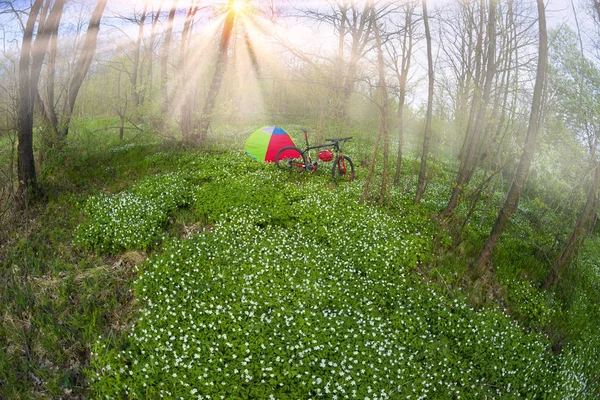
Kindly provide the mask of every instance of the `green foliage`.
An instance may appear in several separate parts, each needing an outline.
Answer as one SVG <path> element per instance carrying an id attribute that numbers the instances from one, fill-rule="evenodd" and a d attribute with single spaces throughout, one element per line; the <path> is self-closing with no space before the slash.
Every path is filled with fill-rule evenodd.
<path id="1" fill-rule="evenodd" d="M 41 183 L 55 188 L 35 225 L 19 231 L 2 250 L 2 315 L 0 363 L 0 397 L 67 397 L 152 398 L 161 397 L 292 398 L 323 397 L 416 398 L 595 398 L 598 394 L 598 319 L 598 243 L 589 241 L 577 263 L 553 296 L 536 288 L 546 271 L 545 261 L 555 240 L 549 218 L 566 227 L 568 223 L 554 216 L 542 182 L 525 198 L 494 255 L 503 309 L 492 299 L 471 307 L 473 296 L 487 296 L 486 288 L 469 287 L 469 257 L 477 251 L 493 220 L 493 209 L 502 199 L 502 192 L 484 194 L 464 228 L 463 241 L 449 254 L 433 253 L 433 239 L 451 249 L 452 239 L 432 217 L 446 205 L 455 164 L 436 161 L 423 203 L 414 207 L 414 179 L 418 163 L 407 156 L 399 188 L 391 188 L 389 209 L 356 204 L 362 190 L 361 180 L 334 186 L 328 173 L 288 174 L 238 153 L 198 153 L 174 143 L 82 139 L 68 148 L 69 156 L 51 161 Z M 126 250 L 148 250 L 153 253 L 144 265 L 144 253 Z M 62 190 L 77 190 L 77 196 L 60 196 Z M 85 253 L 88 248 L 104 258 Z"/>
<path id="2" fill-rule="evenodd" d="M 590 237 L 582 249 L 577 260 L 561 279 L 555 294 L 563 300 L 560 318 L 556 318 L 554 325 L 555 334 L 561 337 L 565 346 L 561 363 L 562 376 L 561 385 L 571 387 L 581 393 L 581 397 L 598 398 L 600 394 L 600 327 L 597 322 L 600 318 L 600 309 L 598 305 L 600 301 L 600 240 L 596 237 Z"/>
<path id="3" fill-rule="evenodd" d="M 507 305 L 511 310 L 511 314 L 523 321 L 530 324 L 535 324 L 541 327 L 545 327 L 553 318 L 556 311 L 556 304 L 554 304 L 553 298 L 535 288 L 528 282 L 524 280 L 511 279 L 501 282 L 506 290 L 506 294 L 505 298 Z"/>
<path id="4" fill-rule="evenodd" d="M 69 397 L 71 393 L 79 397 L 87 385 L 83 369 L 89 356 L 89 344 L 110 326 L 121 330 L 128 322 L 130 306 L 132 299 L 129 290 L 130 273 L 123 263 L 105 265 L 101 259 L 81 253 L 70 242 L 79 217 L 76 196 L 61 196 L 40 207 L 27 210 L 27 225 L 22 230 L 13 228 L 7 235 L 7 240 L 0 249 L 0 313 L 3 319 L 0 325 L 0 341 L 2 345 L 0 352 L 0 398 L 54 398 Z"/>
<path id="5" fill-rule="evenodd" d="M 79 226 L 75 233 L 75 241 L 82 246 L 105 253 L 113 254 L 123 250 L 134 249 L 147 250 L 158 240 L 171 212 L 177 208 L 190 204 L 192 197 L 191 184 L 184 174 L 171 173 L 147 178 L 136 185 L 128 192 L 124 192 L 111 196 L 100 194 L 89 198 L 83 208 L 83 212 L 88 216 L 87 222 Z"/>
<path id="6" fill-rule="evenodd" d="M 549 76 L 551 82 L 550 87 L 555 91 L 558 113 L 563 116 L 563 120 L 566 126 L 570 127 L 574 133 L 585 139 L 596 134 L 595 129 L 599 126 L 596 116 L 600 110 L 600 92 L 598 88 L 600 84 L 600 71 L 595 63 L 584 56 L 578 46 L 576 34 L 568 27 L 563 27 L 559 30 L 553 31 L 553 44 L 551 48 L 551 66 Z"/>
<path id="7" fill-rule="evenodd" d="M 213 170 L 217 175 L 196 191 L 195 212 L 210 219 L 212 227 L 186 240 L 175 240 L 148 261 L 134 287 L 141 306 L 141 317 L 128 335 L 115 343 L 99 340 L 93 348 L 92 388 L 94 395 L 112 398 L 166 397 L 203 398 L 218 396 L 301 398 L 313 396 L 363 397 L 498 396 L 563 398 L 564 393 L 554 386 L 556 361 L 549 351 L 549 342 L 539 334 L 527 333 L 499 311 L 474 311 L 463 299 L 450 297 L 412 273 L 419 262 L 431 262 L 431 227 L 426 209 L 404 210 L 400 220 L 395 211 L 355 204 L 361 189 L 356 183 L 333 186 L 323 177 L 289 176 L 266 165 L 248 171 L 236 164 L 225 170 L 207 159 L 196 162 L 199 171 Z M 222 156 L 219 166 L 232 156 Z"/>
<path id="8" fill-rule="evenodd" d="M 213 221 L 218 220 L 221 215 L 235 211 L 253 213 L 260 216 L 261 224 L 288 225 L 296 219 L 291 204 L 304 196 L 298 186 L 288 185 L 282 185 L 282 173 L 273 169 L 268 171 L 256 171 L 239 176 L 234 179 L 226 178 L 217 178 L 202 186 L 196 193 L 195 210 L 200 217 L 204 216 Z"/>

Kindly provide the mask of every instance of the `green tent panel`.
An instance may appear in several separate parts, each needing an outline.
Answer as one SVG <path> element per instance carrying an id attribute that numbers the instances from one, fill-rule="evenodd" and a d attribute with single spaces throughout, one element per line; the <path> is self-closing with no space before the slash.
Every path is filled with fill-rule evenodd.
<path id="1" fill-rule="evenodd" d="M 289 134 L 280 127 L 272 126 L 266 126 L 258 129 L 249 136 L 244 147 L 244 151 L 258 161 L 273 162 L 278 151 L 285 146 L 293 146 L 295 145 Z"/>

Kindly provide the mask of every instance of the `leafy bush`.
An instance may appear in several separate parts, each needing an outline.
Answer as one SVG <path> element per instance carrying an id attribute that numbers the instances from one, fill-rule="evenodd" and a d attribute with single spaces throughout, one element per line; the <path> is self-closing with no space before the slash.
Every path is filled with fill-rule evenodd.
<path id="1" fill-rule="evenodd" d="M 158 238 L 169 217 L 169 213 L 178 207 L 187 205 L 191 202 L 192 196 L 187 177 L 183 174 L 171 173 L 148 178 L 142 181 L 127 192 L 122 192 L 113 196 L 102 194 L 90 197 L 86 202 L 83 211 L 88 216 L 88 220 L 77 228 L 75 234 L 76 242 L 82 246 L 106 253 L 114 253 L 129 249 L 148 249 Z"/>
<path id="2" fill-rule="evenodd" d="M 540 328 L 546 326 L 554 316 L 556 312 L 556 305 L 551 297 L 546 292 L 542 292 L 534 287 L 528 282 L 524 280 L 508 279 L 503 282 L 507 292 L 505 299 L 513 315 L 524 321 L 537 324 Z"/>
<path id="3" fill-rule="evenodd" d="M 105 253 L 114 253 L 127 249 L 145 249 L 149 248 L 158 235 L 162 225 L 166 222 L 167 216 L 166 211 L 157 206 L 155 202 L 133 194 L 125 192 L 111 197 L 103 194 L 89 198 L 84 208 L 84 212 L 89 215 L 89 220 L 77 228 L 75 235 L 76 241 L 81 245 Z"/>
<path id="4" fill-rule="evenodd" d="M 204 185 L 196 192 L 195 211 L 201 217 L 206 217 L 210 220 L 218 220 L 221 215 L 237 210 L 245 209 L 249 212 L 251 210 L 261 215 L 261 224 L 267 224 L 288 225 L 296 219 L 291 206 L 293 202 L 304 197 L 298 186 L 283 184 L 281 174 L 274 170 L 261 170 L 260 173 L 252 172 L 232 178 L 226 177 L 219 177 Z"/>

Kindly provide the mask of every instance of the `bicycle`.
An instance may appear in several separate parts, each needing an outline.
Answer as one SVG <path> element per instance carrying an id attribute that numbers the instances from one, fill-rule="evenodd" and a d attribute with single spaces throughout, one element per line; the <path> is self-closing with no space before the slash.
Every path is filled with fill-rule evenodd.
<path id="1" fill-rule="evenodd" d="M 352 137 L 338 138 L 331 138 L 325 139 L 328 143 L 310 147 L 307 130 L 301 129 L 304 134 L 307 147 L 303 150 L 295 146 L 285 146 L 278 151 L 275 157 L 275 163 L 278 168 L 283 168 L 300 173 L 305 171 L 314 173 L 321 164 L 333 161 L 332 170 L 332 177 L 335 182 L 344 178 L 349 181 L 353 181 L 355 176 L 355 172 L 353 163 L 351 158 L 341 152 L 341 145 L 347 141 L 352 139 Z M 318 152 L 317 159 L 313 162 L 311 155 L 311 150 L 324 149 Z"/>

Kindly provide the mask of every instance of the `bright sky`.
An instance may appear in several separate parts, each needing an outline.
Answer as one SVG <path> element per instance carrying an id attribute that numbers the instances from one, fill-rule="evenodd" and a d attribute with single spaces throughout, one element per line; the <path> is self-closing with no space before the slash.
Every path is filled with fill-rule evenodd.
<path id="1" fill-rule="evenodd" d="M 336 45 L 336 41 L 332 27 L 326 24 L 317 25 L 307 23 L 306 19 L 284 18 L 278 20 L 272 29 L 278 29 L 280 35 L 287 35 L 292 43 L 305 49 L 305 51 L 314 53 Z M 144 1 L 148 2 L 150 8 L 156 10 L 162 3 L 162 12 L 165 17 L 171 7 L 172 1 L 166 0 L 108 0 L 108 7 L 102 22 L 118 27 L 119 32 L 114 32 L 109 36 L 112 43 L 116 40 L 128 41 L 133 40 L 137 34 L 137 28 L 134 24 L 115 19 L 114 16 L 133 16 L 134 9 L 139 14 L 143 7 Z M 547 16 L 549 28 L 565 23 L 576 29 L 573 11 L 573 2 L 579 16 L 579 22 L 582 28 L 589 27 L 589 18 L 582 10 L 581 4 L 592 0 L 547 0 Z M 329 8 L 326 0 L 246 0 L 250 3 L 259 4 L 272 4 L 289 13 L 293 13 L 294 8 L 314 8 L 318 7 Z M 175 31 L 180 33 L 186 11 L 190 4 L 190 0 L 177 0 L 178 11 Z M 21 38 L 17 31 L 4 30 L 6 25 L 2 20 L 8 15 L 0 16 L 0 23 L 3 28 L 0 32 L 0 42 L 8 43 L 16 37 Z M 228 0 L 200 0 L 200 6 L 224 6 Z M 432 14 L 435 8 L 457 0 L 427 0 Z M 91 0 L 76 3 L 72 2 L 70 8 L 78 10 L 85 4 L 93 5 Z M 86 18 L 87 12 L 74 11 L 74 18 Z M 535 0 L 522 0 L 527 4 L 535 8 Z M 161 20 L 159 29 L 164 29 L 166 22 Z M 211 13 L 210 8 L 200 13 Z M 6 8 L 0 5 L 0 10 Z"/>

